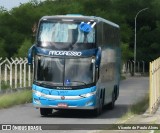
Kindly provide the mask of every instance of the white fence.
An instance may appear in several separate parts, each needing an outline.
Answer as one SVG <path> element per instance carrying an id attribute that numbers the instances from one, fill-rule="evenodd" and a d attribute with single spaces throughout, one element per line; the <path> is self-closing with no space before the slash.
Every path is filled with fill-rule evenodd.
<path id="1" fill-rule="evenodd" d="M 159 58 L 151 62 L 150 63 L 150 88 L 149 95 L 150 93 L 149 98 L 149 105 L 150 113 L 151 113 L 155 112 L 160 102 L 160 56 Z"/>
<path id="2" fill-rule="evenodd" d="M 0 58 L 0 91 L 6 89 L 13 88 L 19 88 L 30 87 L 33 79 L 33 75 L 32 77 L 33 71 L 34 70 L 33 67 L 35 67 L 27 64 L 28 63 L 27 58 L 9 58 L 11 59 L 5 58 L 6 59 Z"/>
<path id="3" fill-rule="evenodd" d="M 122 73 L 133 73 L 134 71 L 134 61 L 132 61 L 128 60 L 127 62 L 123 64 L 122 69 Z M 136 73 L 139 73 L 144 74 L 145 72 L 145 62 L 143 61 L 137 61 L 136 64 Z"/>

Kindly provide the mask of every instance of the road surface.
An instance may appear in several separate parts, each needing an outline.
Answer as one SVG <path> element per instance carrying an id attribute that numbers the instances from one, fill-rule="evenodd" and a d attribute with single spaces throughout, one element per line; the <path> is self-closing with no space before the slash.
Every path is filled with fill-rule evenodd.
<path id="1" fill-rule="evenodd" d="M 147 77 L 130 77 L 125 80 L 121 81 L 120 88 L 120 94 L 118 100 L 116 101 L 115 108 L 112 110 L 104 110 L 103 114 L 98 117 L 93 117 L 93 115 L 88 111 L 77 111 L 73 110 L 65 111 L 58 111 L 53 113 L 53 115 L 46 117 L 41 117 L 38 109 L 36 109 L 31 105 L 33 104 L 27 104 L 15 106 L 7 109 L 1 109 L 0 112 L 0 124 L 113 124 L 117 122 L 119 118 L 120 118 L 126 113 L 129 106 L 144 97 L 147 92 L 148 94 L 149 86 L 149 78 Z"/>

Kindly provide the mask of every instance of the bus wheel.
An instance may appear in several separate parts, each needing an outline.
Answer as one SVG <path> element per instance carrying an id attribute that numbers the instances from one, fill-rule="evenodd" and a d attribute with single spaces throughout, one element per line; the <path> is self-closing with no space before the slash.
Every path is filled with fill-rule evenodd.
<path id="1" fill-rule="evenodd" d="M 108 109 L 112 110 L 114 108 L 115 104 L 116 96 L 114 91 L 113 90 L 112 96 L 112 100 L 108 105 Z"/>
<path id="2" fill-rule="evenodd" d="M 47 115 L 52 114 L 52 109 L 50 108 L 40 108 L 40 114 L 43 116 L 49 116 Z"/>
<path id="3" fill-rule="evenodd" d="M 99 116 L 102 112 L 103 106 L 103 102 L 101 97 L 99 100 L 99 105 L 98 106 L 94 111 L 94 116 Z"/>

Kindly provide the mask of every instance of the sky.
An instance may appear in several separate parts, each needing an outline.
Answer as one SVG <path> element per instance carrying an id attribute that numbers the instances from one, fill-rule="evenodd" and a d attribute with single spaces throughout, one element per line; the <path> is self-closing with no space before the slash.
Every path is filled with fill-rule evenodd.
<path id="1" fill-rule="evenodd" d="M 5 9 L 10 10 L 14 7 L 16 7 L 20 5 L 21 2 L 22 4 L 25 3 L 29 2 L 31 0 L 0 0 L 0 8 L 2 5 Z"/>

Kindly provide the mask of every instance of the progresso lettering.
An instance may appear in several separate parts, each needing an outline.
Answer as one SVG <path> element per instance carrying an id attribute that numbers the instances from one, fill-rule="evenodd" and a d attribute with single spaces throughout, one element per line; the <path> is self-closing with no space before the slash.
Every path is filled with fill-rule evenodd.
<path id="1" fill-rule="evenodd" d="M 73 56 L 81 56 L 83 54 L 81 52 L 71 51 L 49 51 L 49 55 L 60 55 Z"/>

